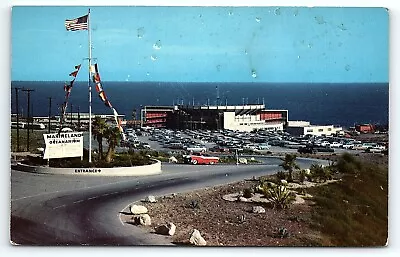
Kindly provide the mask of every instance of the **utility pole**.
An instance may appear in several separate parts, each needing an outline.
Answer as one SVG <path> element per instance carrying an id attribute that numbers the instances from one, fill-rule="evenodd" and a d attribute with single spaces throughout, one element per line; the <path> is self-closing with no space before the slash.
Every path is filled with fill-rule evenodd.
<path id="1" fill-rule="evenodd" d="M 34 118 L 33 102 L 31 105 L 31 109 L 30 113 L 31 113 L 29 117 L 30 117 L 31 125 L 31 131 L 33 134 L 34 128 L 33 123 L 34 121 L 33 116 Z"/>
<path id="2" fill-rule="evenodd" d="M 48 123 L 48 132 L 50 135 L 51 129 L 51 111 L 52 97 L 48 97 L 49 101 L 49 108 Z"/>
<path id="3" fill-rule="evenodd" d="M 19 128 L 20 124 L 19 123 L 19 102 L 18 91 L 23 88 L 15 87 L 14 90 L 15 88 L 16 102 L 16 107 L 17 123 L 17 152 L 21 151 L 20 150 L 19 137 Z"/>
<path id="4" fill-rule="evenodd" d="M 27 92 L 27 97 L 28 101 L 27 102 L 27 150 L 29 153 L 29 149 L 30 133 L 29 129 L 30 123 L 30 92 L 35 91 L 32 89 L 22 89 L 22 91 Z"/>

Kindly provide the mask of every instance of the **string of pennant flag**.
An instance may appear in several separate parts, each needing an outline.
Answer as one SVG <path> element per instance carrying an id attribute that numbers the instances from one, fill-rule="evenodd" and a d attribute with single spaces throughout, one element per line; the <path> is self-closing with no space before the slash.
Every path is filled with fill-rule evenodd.
<path id="1" fill-rule="evenodd" d="M 118 128 L 121 133 L 123 140 L 125 140 L 125 136 L 123 132 L 123 129 L 121 124 L 121 120 L 118 116 L 118 114 L 116 110 L 108 99 L 102 86 L 100 76 L 98 69 L 98 65 L 97 63 L 92 65 L 91 64 L 90 71 L 93 75 L 92 76 L 93 82 L 95 83 L 95 87 L 100 99 L 101 99 L 104 104 L 111 109 L 114 115 L 114 118 Z"/>
<path id="2" fill-rule="evenodd" d="M 105 93 L 102 86 L 99 72 L 97 63 L 89 67 L 92 78 L 96 86 L 96 90 L 100 98 L 106 106 L 112 110 L 116 124 L 118 128 L 121 133 L 123 140 L 125 140 L 125 135 L 121 124 L 121 120 L 118 116 L 116 109 L 112 106 Z M 88 22 L 89 14 L 73 19 L 69 19 L 65 20 L 65 27 L 67 31 L 71 31 L 88 30 L 89 26 Z M 66 82 L 64 86 L 64 91 L 66 92 L 65 99 L 62 109 L 61 127 L 62 127 L 62 123 L 64 119 L 68 103 L 68 101 L 72 88 L 73 84 L 81 66 L 81 64 L 75 66 L 75 70 L 68 75 L 73 76 L 73 80 L 68 83 Z M 90 14 L 90 8 L 89 11 Z"/>
<path id="3" fill-rule="evenodd" d="M 64 91 L 66 92 L 64 102 L 62 106 L 60 124 L 61 129 L 62 127 L 62 125 L 65 119 L 66 109 L 67 111 L 68 102 L 72 89 L 74 83 L 77 75 L 80 69 L 81 65 L 81 64 L 75 66 L 75 70 L 68 75 L 74 78 L 68 82 L 65 82 L 64 87 Z"/>

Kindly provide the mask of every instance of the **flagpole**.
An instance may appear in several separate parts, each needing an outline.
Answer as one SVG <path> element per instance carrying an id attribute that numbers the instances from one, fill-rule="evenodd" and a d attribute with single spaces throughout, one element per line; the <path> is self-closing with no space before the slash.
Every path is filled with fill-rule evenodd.
<path id="1" fill-rule="evenodd" d="M 89 75 L 88 80 L 89 100 L 89 163 L 91 163 L 92 159 L 91 160 L 92 148 L 92 127 L 91 112 L 92 102 L 91 83 L 90 84 L 91 76 L 91 69 L 92 49 L 91 37 L 90 22 L 90 9 L 89 7 L 88 18 L 88 29 L 89 49 L 89 57 L 88 61 L 89 65 L 89 72 L 88 70 Z"/>

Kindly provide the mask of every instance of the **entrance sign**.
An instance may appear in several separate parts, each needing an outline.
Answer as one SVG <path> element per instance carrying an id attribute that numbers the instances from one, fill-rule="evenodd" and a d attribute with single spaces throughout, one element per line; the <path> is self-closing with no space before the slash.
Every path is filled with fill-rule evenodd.
<path id="1" fill-rule="evenodd" d="M 44 139 L 46 146 L 43 159 L 59 158 L 70 157 L 83 157 L 83 132 L 70 132 L 68 133 L 62 133 L 44 134 Z"/>

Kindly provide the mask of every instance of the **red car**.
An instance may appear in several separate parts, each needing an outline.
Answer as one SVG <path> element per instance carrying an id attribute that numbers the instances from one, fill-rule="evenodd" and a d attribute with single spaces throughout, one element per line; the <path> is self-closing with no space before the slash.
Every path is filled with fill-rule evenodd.
<path id="1" fill-rule="evenodd" d="M 184 157 L 185 163 L 190 163 L 195 165 L 198 164 L 208 164 L 212 165 L 218 163 L 219 161 L 219 157 L 215 157 L 203 155 L 195 155 L 191 154 L 193 155 L 185 155 Z"/>

